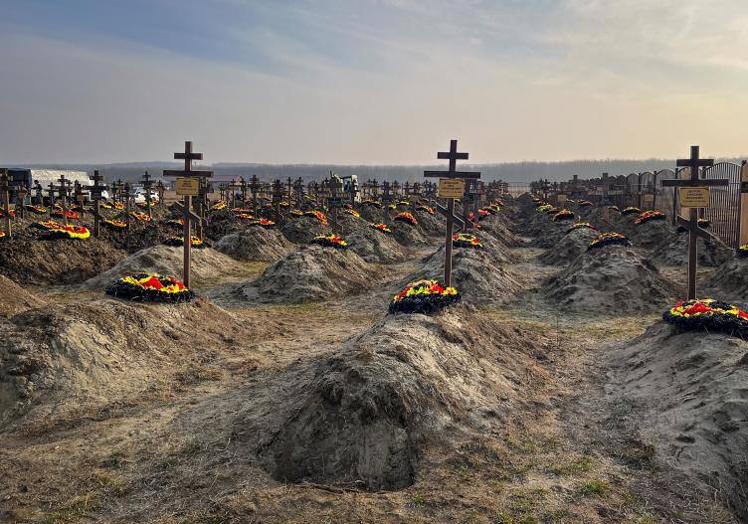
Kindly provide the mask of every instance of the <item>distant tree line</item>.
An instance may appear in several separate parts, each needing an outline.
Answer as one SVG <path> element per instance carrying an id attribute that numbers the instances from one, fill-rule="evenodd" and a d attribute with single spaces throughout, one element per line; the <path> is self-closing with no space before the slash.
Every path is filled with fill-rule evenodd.
<path id="1" fill-rule="evenodd" d="M 674 167 L 675 159 L 612 160 L 587 160 L 552 162 L 525 162 L 465 165 L 461 164 L 460 169 L 480 171 L 484 181 L 500 180 L 517 185 L 527 185 L 534 180 L 566 181 L 576 174 L 582 179 L 599 177 L 605 171 L 612 176 Z M 375 179 L 380 180 L 422 180 L 424 169 L 446 169 L 445 164 L 427 165 L 378 165 L 270 164 L 218 163 L 211 166 L 215 174 L 215 180 L 224 180 L 241 176 L 247 178 L 255 174 L 262 179 L 288 178 L 310 180 L 323 178 L 331 171 L 344 175 L 355 174 L 360 180 Z M 138 180 L 147 169 L 151 175 L 158 177 L 163 169 L 177 167 L 182 164 L 167 162 L 145 162 L 121 164 L 93 164 L 33 165 L 17 167 L 85 170 L 91 172 L 98 168 L 108 181 L 119 179 L 130 181 Z M 742 158 L 727 158 L 717 160 L 740 163 Z"/>

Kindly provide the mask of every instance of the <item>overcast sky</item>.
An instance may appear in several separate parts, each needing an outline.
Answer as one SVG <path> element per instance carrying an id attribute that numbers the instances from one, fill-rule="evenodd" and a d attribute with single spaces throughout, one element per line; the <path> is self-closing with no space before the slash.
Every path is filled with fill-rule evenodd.
<path id="1" fill-rule="evenodd" d="M 748 2 L 744 0 L 313 0 L 0 0 L 0 164 L 40 162 L 92 162 L 166 160 L 190 138 L 208 162 L 335 163 L 433 163 L 437 150 L 447 149 L 449 138 L 458 138 L 473 162 L 687 156 L 690 144 L 700 144 L 705 155 L 730 156 L 748 153 Z"/>

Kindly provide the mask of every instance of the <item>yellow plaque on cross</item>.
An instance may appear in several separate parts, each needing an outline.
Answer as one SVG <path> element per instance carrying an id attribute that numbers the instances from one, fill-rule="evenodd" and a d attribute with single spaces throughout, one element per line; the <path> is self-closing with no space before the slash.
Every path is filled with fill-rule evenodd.
<path id="1" fill-rule="evenodd" d="M 465 190 L 465 180 L 461 178 L 439 178 L 438 197 L 447 199 L 451 198 L 455 199 L 459 199 L 463 198 Z"/>
<path id="2" fill-rule="evenodd" d="M 681 207 L 690 208 L 709 208 L 709 187 L 679 187 L 679 203 Z"/>
<path id="3" fill-rule="evenodd" d="M 176 192 L 178 196 L 197 196 L 199 193 L 199 180 L 197 177 L 193 178 L 181 177 L 176 178 Z"/>

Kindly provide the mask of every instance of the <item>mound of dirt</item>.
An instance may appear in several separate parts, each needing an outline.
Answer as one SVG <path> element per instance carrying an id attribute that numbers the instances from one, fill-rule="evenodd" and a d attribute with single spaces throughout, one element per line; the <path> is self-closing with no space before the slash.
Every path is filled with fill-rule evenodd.
<path id="1" fill-rule="evenodd" d="M 246 222 L 236 217 L 234 213 L 229 209 L 225 209 L 220 211 L 211 211 L 206 218 L 206 223 L 204 227 L 204 236 L 212 240 L 218 240 L 229 234 L 240 232 L 246 228 Z"/>
<path id="2" fill-rule="evenodd" d="M 216 250 L 237 260 L 246 261 L 259 261 L 272 262 L 289 254 L 295 248 L 278 229 L 268 229 L 258 226 L 254 226 L 222 237 L 214 246 Z"/>
<path id="3" fill-rule="evenodd" d="M 626 421 L 630 425 L 629 434 L 640 435 L 639 440 L 654 446 L 656 460 L 686 472 L 692 477 L 705 480 L 727 501 L 744 521 L 748 521 L 748 455 L 748 420 L 746 416 L 748 400 L 748 342 L 720 334 L 709 334 L 705 332 L 678 332 L 671 326 L 659 321 L 643 335 L 621 347 L 614 355 L 613 367 L 609 376 L 616 406 L 626 406 Z"/>
<path id="4" fill-rule="evenodd" d="M 297 244 L 308 244 L 317 236 L 325 233 L 329 231 L 329 227 L 323 225 L 315 218 L 311 217 L 302 216 L 290 220 L 282 226 L 281 230 L 283 234 L 288 240 Z"/>
<path id="5" fill-rule="evenodd" d="M 360 213 L 362 218 L 366 221 L 372 223 L 384 223 L 385 210 L 375 206 L 367 205 L 363 205 L 358 209 Z"/>
<path id="6" fill-rule="evenodd" d="M 562 272 L 549 280 L 543 288 L 543 292 L 546 297 L 568 311 L 582 311 L 611 314 L 646 311 L 659 311 L 668 305 L 678 294 L 674 285 L 661 276 L 657 268 L 631 248 L 625 246 L 613 245 L 587 251 Z"/>
<path id="7" fill-rule="evenodd" d="M 408 257 L 408 250 L 394 240 L 393 235 L 383 233 L 368 226 L 365 228 L 359 229 L 346 237 L 349 244 L 349 249 L 360 256 L 365 262 L 388 264 L 402 262 Z"/>
<path id="8" fill-rule="evenodd" d="M 553 247 L 564 234 L 566 230 L 570 227 L 573 222 L 571 221 L 554 222 L 548 217 L 546 222 L 536 229 L 534 237 L 531 243 L 532 246 L 547 249 Z"/>
<path id="9" fill-rule="evenodd" d="M 688 261 L 688 233 L 680 233 L 674 235 L 669 242 L 662 244 L 659 248 L 655 247 L 651 253 L 651 259 L 656 263 L 666 266 L 680 266 L 687 265 Z M 732 250 L 720 242 L 711 240 L 709 241 L 699 238 L 697 242 L 698 263 L 703 266 L 712 267 L 717 267 L 729 260 L 733 254 Z"/>
<path id="10" fill-rule="evenodd" d="M 32 293 L 26 290 L 8 278 L 0 275 L 0 317 L 9 317 L 28 309 L 42 306 L 44 301 Z"/>
<path id="11" fill-rule="evenodd" d="M 506 246 L 512 248 L 524 245 L 522 239 L 511 231 L 508 226 L 509 222 L 506 216 L 500 215 L 502 216 L 493 216 L 480 221 L 481 231 L 487 231 L 498 240 Z"/>
<path id="12" fill-rule="evenodd" d="M 521 279 L 507 266 L 509 259 L 499 250 L 492 250 L 489 244 L 484 249 L 454 248 L 452 263 L 452 285 L 458 289 L 462 296 L 462 301 L 471 304 L 490 302 L 495 303 L 503 302 L 511 298 L 522 289 Z M 440 281 L 444 280 L 444 269 L 445 249 L 443 246 L 425 259 L 423 268 L 411 275 L 401 283 L 401 288 L 413 281 L 424 278 L 436 279 Z"/>
<path id="13" fill-rule="evenodd" d="M 675 229 L 666 218 L 665 220 L 657 220 L 638 225 L 634 225 L 629 230 L 628 236 L 634 245 L 646 250 L 651 250 L 667 244 L 673 241 L 677 235 Z"/>
<path id="14" fill-rule="evenodd" d="M 140 251 L 126 258 L 112 268 L 84 282 L 83 286 L 88 289 L 105 289 L 118 278 L 125 275 L 137 273 L 158 273 L 175 276 L 181 278 L 183 270 L 183 248 L 162 245 L 158 245 Z M 214 281 L 220 276 L 233 275 L 239 276 L 245 273 L 245 269 L 234 259 L 211 248 L 193 249 L 191 253 L 191 268 L 192 284 L 203 284 Z"/>
<path id="15" fill-rule="evenodd" d="M 116 264 L 127 255 L 126 251 L 116 248 L 108 240 L 92 238 L 84 240 L 40 240 L 32 232 L 22 232 L 12 238 L 0 242 L 0 273 L 21 284 L 76 284 L 94 276 Z"/>
<path id="16" fill-rule="evenodd" d="M 361 292 L 374 286 L 380 278 L 381 270 L 369 265 L 358 255 L 350 249 L 343 250 L 330 247 L 312 245 L 291 254 L 268 267 L 256 281 L 239 285 L 229 294 L 241 300 L 254 300 L 266 303 L 300 303 L 323 300 L 338 295 Z"/>
<path id="17" fill-rule="evenodd" d="M 55 304 L 21 313 L 0 324 L 0 427 L 17 423 L 33 423 L 50 424 L 54 420 L 76 418 L 90 412 L 95 413 L 109 405 L 137 401 L 138 396 L 157 390 L 194 361 L 208 362 L 219 348 L 234 343 L 229 334 L 239 333 L 248 336 L 248 329 L 228 313 L 205 301 L 198 300 L 188 305 L 133 305 L 115 300 L 103 299 L 87 303 Z"/>
<path id="18" fill-rule="evenodd" d="M 748 258 L 739 258 L 734 256 L 718 267 L 708 280 L 705 283 L 711 296 L 718 297 L 730 301 L 745 302 L 748 295 Z"/>
<path id="19" fill-rule="evenodd" d="M 433 215 L 425 211 L 415 211 L 413 213 L 424 233 L 430 236 L 437 236 L 445 234 L 446 222 L 445 218 L 437 212 Z"/>
<path id="20" fill-rule="evenodd" d="M 578 257 L 586 252 L 590 244 L 600 233 L 587 228 L 580 228 L 572 231 L 563 236 L 556 244 L 541 255 L 539 259 L 542 263 L 550 265 L 558 266 L 570 264 Z"/>
<path id="21" fill-rule="evenodd" d="M 414 226 L 408 223 L 397 221 L 393 221 L 390 225 L 392 232 L 392 234 L 396 241 L 405 247 L 414 248 L 422 247 L 428 245 L 429 241 L 428 239 L 419 225 Z"/>
<path id="22" fill-rule="evenodd" d="M 489 320 L 476 322 L 474 313 L 467 314 L 463 308 L 453 308 L 437 316 L 411 315 L 389 316 L 362 334 L 354 337 L 325 359 L 296 364 L 283 379 L 283 386 L 264 420 L 259 420 L 251 412 L 238 414 L 236 425 L 244 433 L 256 436 L 275 428 L 270 435 L 251 441 L 268 471 L 278 480 L 288 482 L 310 481 L 358 486 L 373 490 L 402 488 L 414 483 L 421 449 L 435 436 L 447 446 L 456 446 L 460 435 L 485 431 L 509 422 L 517 411 L 523 409 L 522 383 L 543 384 L 549 377 L 538 363 L 551 348 L 548 342 L 537 335 L 521 334 L 512 327 Z M 453 438 L 444 439 L 442 431 L 448 431 Z"/>

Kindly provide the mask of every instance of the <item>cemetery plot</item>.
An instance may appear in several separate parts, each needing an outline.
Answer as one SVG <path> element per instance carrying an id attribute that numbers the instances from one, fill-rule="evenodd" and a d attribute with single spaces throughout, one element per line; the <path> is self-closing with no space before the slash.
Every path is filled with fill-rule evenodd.
<path id="1" fill-rule="evenodd" d="M 382 281 L 384 274 L 382 270 L 365 262 L 361 257 L 351 250 L 343 250 L 315 245 L 295 252 L 269 266 L 257 280 L 240 285 L 230 293 L 234 300 L 246 301 L 247 300 L 268 303 L 299 303 L 320 301 L 339 296 L 360 294 L 371 289 Z"/>
<path id="2" fill-rule="evenodd" d="M 540 384 L 546 379 L 531 355 L 549 342 L 540 335 L 524 339 L 502 325 L 489 322 L 481 330 L 474 325 L 471 315 L 456 309 L 440 316 L 406 315 L 390 316 L 360 335 L 354 337 L 326 357 L 315 361 L 303 361 L 291 367 L 279 380 L 286 384 L 281 398 L 272 399 L 275 407 L 259 418 L 250 413 L 240 412 L 235 423 L 246 435 L 260 433 L 259 446 L 248 440 L 249 451 L 257 453 L 272 477 L 284 482 L 317 482 L 369 490 L 394 490 L 411 485 L 419 475 L 420 460 L 437 439 L 449 448 L 472 434 L 485 431 L 511 420 L 512 413 L 523 408 L 524 402 L 511 378 L 528 371 Z M 445 430 L 453 435 L 448 441 L 439 437 Z M 488 364 L 494 357 L 500 361 L 498 365 Z M 498 353 L 486 348 L 500 348 Z"/>
<path id="3" fill-rule="evenodd" d="M 252 261 L 273 262 L 291 253 L 294 249 L 293 244 L 277 229 L 260 227 L 256 226 L 223 236 L 214 245 L 214 249 L 241 261 Z"/>
<path id="4" fill-rule="evenodd" d="M 625 417 L 626 427 L 622 429 L 654 444 L 658 462 L 666 462 L 689 475 L 703 478 L 726 498 L 741 519 L 748 519 L 748 497 L 745 490 L 748 468 L 745 451 L 748 447 L 748 421 L 745 416 L 746 393 L 745 384 L 748 379 L 748 343 L 736 337 L 704 330 L 700 332 L 678 332 L 677 328 L 661 322 L 651 327 L 644 335 L 616 349 L 611 375 L 613 402 L 625 403 L 627 410 Z"/>
<path id="5" fill-rule="evenodd" d="M 546 283 L 541 290 L 545 297 L 566 311 L 586 311 L 592 313 L 612 315 L 635 312 L 659 310 L 679 294 L 675 285 L 660 274 L 659 270 L 631 247 L 614 244 L 588 250 L 581 255 L 565 269 Z"/>

